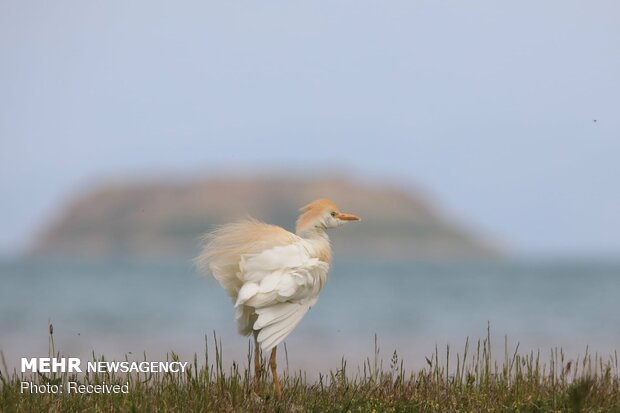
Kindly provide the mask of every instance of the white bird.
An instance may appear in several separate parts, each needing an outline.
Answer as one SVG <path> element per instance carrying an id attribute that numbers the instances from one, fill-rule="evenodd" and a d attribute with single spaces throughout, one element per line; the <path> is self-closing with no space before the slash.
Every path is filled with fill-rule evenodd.
<path id="1" fill-rule="evenodd" d="M 326 199 L 318 199 L 301 208 L 295 235 L 280 227 L 249 219 L 225 225 L 206 235 L 206 245 L 196 260 L 199 269 L 204 272 L 210 272 L 232 299 L 235 307 L 235 317 L 239 333 L 245 336 L 253 334 L 255 342 L 254 364 L 257 383 L 261 373 L 259 346 L 265 352 L 271 350 L 270 363 L 276 397 L 282 395 L 277 374 L 276 355 L 277 346 L 288 336 L 317 301 L 321 290 L 327 279 L 331 256 L 330 240 L 325 230 L 341 226 L 347 222 L 361 220 L 357 216 L 340 212 L 334 203 Z"/>

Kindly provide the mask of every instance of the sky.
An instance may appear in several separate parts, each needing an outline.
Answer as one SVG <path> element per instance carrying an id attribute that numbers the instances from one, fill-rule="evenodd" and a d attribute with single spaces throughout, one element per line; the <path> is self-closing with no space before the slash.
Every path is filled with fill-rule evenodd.
<path id="1" fill-rule="evenodd" d="M 150 176 L 185 177 L 202 176 L 208 171 L 345 171 L 360 178 L 424 190 L 445 213 L 505 245 L 518 256 L 619 256 L 620 244 L 620 3 L 616 1 L 315 1 L 54 1 L 2 0 L 0 8 L 0 256 L 24 252 L 36 236 L 71 197 L 97 183 L 125 177 Z"/>

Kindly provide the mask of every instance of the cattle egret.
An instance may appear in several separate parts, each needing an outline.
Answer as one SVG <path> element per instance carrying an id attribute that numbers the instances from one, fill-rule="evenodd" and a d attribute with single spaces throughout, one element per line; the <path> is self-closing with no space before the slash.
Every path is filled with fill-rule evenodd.
<path id="1" fill-rule="evenodd" d="M 274 382 L 274 390 L 277 397 L 282 395 L 277 373 L 276 358 L 277 345 L 287 337 L 316 302 L 327 278 L 331 257 L 331 248 L 326 229 L 338 227 L 350 221 L 360 221 L 358 216 L 341 213 L 334 203 L 326 199 L 319 199 L 301 208 L 296 227 L 296 235 L 280 227 L 249 219 L 225 225 L 205 236 L 206 245 L 197 259 L 197 265 L 202 272 L 210 272 L 231 298 L 234 304 L 238 332 L 245 336 L 253 335 L 255 343 L 254 363 L 257 386 L 261 371 L 259 347 L 265 353 L 271 350 L 269 362 Z"/>

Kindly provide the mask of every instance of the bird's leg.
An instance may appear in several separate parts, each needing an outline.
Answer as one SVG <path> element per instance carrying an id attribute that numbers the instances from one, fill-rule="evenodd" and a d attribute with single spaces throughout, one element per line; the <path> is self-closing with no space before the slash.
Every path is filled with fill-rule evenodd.
<path id="1" fill-rule="evenodd" d="M 257 339 L 257 334 L 255 331 L 254 336 L 254 354 L 255 376 L 255 392 L 259 394 L 260 388 L 260 380 L 262 373 L 262 369 L 260 351 L 260 346 Z"/>
<path id="2" fill-rule="evenodd" d="M 274 390 L 276 398 L 280 398 L 281 396 L 281 389 L 278 377 L 277 371 L 276 356 L 276 351 L 277 347 L 278 346 L 274 347 L 271 353 L 270 360 L 270 365 L 273 377 L 274 383 Z"/>

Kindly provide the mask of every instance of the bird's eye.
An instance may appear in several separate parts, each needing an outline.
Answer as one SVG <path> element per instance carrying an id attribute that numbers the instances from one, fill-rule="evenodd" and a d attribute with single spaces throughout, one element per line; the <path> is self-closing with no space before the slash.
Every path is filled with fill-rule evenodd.
<path id="1" fill-rule="evenodd" d="M 336 211 L 332 211 L 331 214 L 332 217 L 336 217 L 337 213 Z"/>

